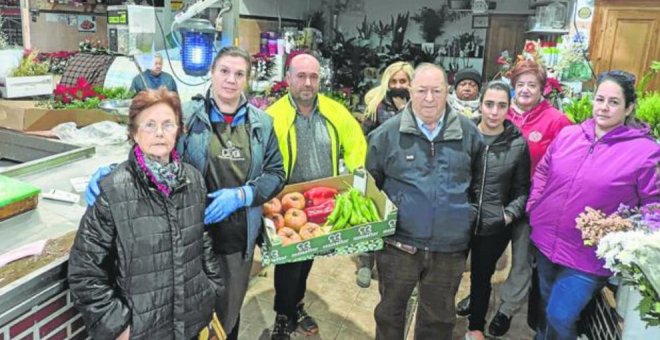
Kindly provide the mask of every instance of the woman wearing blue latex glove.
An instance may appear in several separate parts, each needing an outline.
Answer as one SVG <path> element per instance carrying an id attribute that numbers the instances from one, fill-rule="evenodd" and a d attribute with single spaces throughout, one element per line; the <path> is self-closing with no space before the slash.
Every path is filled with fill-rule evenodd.
<path id="1" fill-rule="evenodd" d="M 212 84 L 205 96 L 198 96 L 183 106 L 185 133 L 178 141 L 177 150 L 181 155 L 183 161 L 189 163 L 203 173 L 209 193 L 204 220 L 213 242 L 213 249 L 228 277 L 226 284 L 228 294 L 216 300 L 216 310 L 224 327 L 228 333 L 228 339 L 237 339 L 239 315 L 247 287 L 256 240 L 262 229 L 262 204 L 274 197 L 284 186 L 284 169 L 276 138 L 272 128 L 272 119 L 262 111 L 248 103 L 243 93 L 249 79 L 251 67 L 251 56 L 244 50 L 237 47 L 224 47 L 215 57 L 212 68 Z"/>
<path id="2" fill-rule="evenodd" d="M 182 129 L 181 106 L 177 94 L 163 89 L 143 91 L 133 100 L 129 112 L 129 137 L 135 144 L 129 153 L 128 160 L 115 168 L 100 185 L 100 195 L 93 206 L 88 209 L 83 217 L 69 258 L 68 279 L 73 302 L 81 314 L 91 337 L 95 339 L 189 339 L 195 337 L 211 320 L 214 296 L 224 293 L 223 277 L 229 276 L 221 270 L 212 250 L 212 242 L 204 232 L 203 213 L 206 203 L 204 180 L 200 172 L 188 164 L 182 163 L 174 147 Z"/>
<path id="3" fill-rule="evenodd" d="M 262 111 L 249 104 L 243 94 L 250 75 L 251 59 L 246 51 L 237 47 L 226 47 L 221 50 L 215 58 L 212 69 L 212 86 L 205 96 L 184 105 L 184 118 L 187 134 L 180 139 L 177 150 L 181 152 L 185 161 L 202 170 L 206 179 L 209 203 L 205 211 L 205 222 L 213 239 L 214 249 L 224 269 L 228 271 L 227 295 L 216 300 L 216 308 L 229 339 L 236 339 L 238 335 L 239 314 L 247 288 L 254 248 L 262 226 L 262 204 L 274 197 L 283 188 L 285 175 L 281 156 L 272 126 L 272 119 Z"/>

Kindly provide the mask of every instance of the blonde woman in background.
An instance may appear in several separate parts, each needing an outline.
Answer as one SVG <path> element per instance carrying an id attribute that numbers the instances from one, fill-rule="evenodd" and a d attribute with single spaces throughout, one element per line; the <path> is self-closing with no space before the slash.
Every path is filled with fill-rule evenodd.
<path id="1" fill-rule="evenodd" d="M 399 113 L 405 106 L 410 98 L 409 89 L 413 71 L 413 67 L 407 62 L 400 61 L 390 64 L 384 71 L 382 76 L 380 85 L 367 92 L 364 99 L 366 106 L 361 125 L 364 133 L 366 135 L 379 126 L 385 121 Z"/>
<path id="2" fill-rule="evenodd" d="M 388 119 L 393 117 L 403 110 L 407 103 L 410 97 L 409 89 L 413 71 L 413 67 L 407 62 L 400 61 L 391 64 L 384 71 L 382 76 L 380 85 L 368 91 L 365 97 L 366 108 L 361 125 L 365 136 L 375 129 Z M 359 255 L 359 263 L 360 267 L 357 272 L 356 283 L 363 288 L 369 288 L 372 276 L 372 270 L 375 264 L 375 259 L 372 252 L 370 252 Z"/>

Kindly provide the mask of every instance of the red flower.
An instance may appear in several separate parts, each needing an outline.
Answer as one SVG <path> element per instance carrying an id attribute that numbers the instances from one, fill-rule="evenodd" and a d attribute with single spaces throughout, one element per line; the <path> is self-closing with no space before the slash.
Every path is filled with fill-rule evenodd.
<path id="1" fill-rule="evenodd" d="M 543 93 L 544 97 L 548 95 L 554 91 L 558 92 L 562 92 L 562 87 L 558 80 L 555 78 L 548 78 L 545 85 Z"/>
<path id="2" fill-rule="evenodd" d="M 535 53 L 536 51 L 536 45 L 534 42 L 530 41 L 528 41 L 525 45 L 524 50 L 525 52 L 530 53 Z"/>
<path id="3" fill-rule="evenodd" d="M 510 63 L 506 60 L 506 58 L 502 56 L 499 56 L 496 61 L 497 64 L 500 65 L 506 65 Z"/>
<path id="4" fill-rule="evenodd" d="M 273 84 L 272 91 L 273 92 L 277 92 L 284 91 L 288 89 L 288 84 L 286 80 L 282 81 L 277 81 Z"/>
<path id="5" fill-rule="evenodd" d="M 254 53 L 253 58 L 257 61 L 261 60 L 266 61 L 270 61 L 272 57 L 269 54 L 265 53 L 260 53 L 262 52 L 255 54 Z"/>
<path id="6" fill-rule="evenodd" d="M 62 84 L 57 84 L 57 85 L 54 91 L 54 95 L 57 96 L 61 96 L 66 95 L 67 91 L 67 86 L 66 86 Z"/>

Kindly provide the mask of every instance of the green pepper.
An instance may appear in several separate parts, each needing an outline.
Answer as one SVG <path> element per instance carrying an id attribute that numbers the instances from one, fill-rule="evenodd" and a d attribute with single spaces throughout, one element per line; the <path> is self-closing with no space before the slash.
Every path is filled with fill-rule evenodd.
<path id="1" fill-rule="evenodd" d="M 380 216 L 377 208 L 373 199 L 369 198 L 367 198 L 367 204 L 371 213 L 373 216 L 373 222 L 378 221 L 380 221 Z"/>
<path id="2" fill-rule="evenodd" d="M 344 229 L 349 221 L 350 220 L 352 207 L 350 200 L 346 197 L 343 201 L 343 205 L 340 216 L 331 229 L 331 231 L 334 231 Z"/>
<path id="3" fill-rule="evenodd" d="M 358 225 L 364 223 L 365 219 L 361 211 L 360 204 L 361 206 L 360 199 L 360 195 L 357 189 L 352 188 L 349 192 L 350 197 L 350 201 L 352 204 L 352 214 L 350 222 L 351 225 Z"/>
<path id="4" fill-rule="evenodd" d="M 365 223 L 372 222 L 375 220 L 375 217 L 373 216 L 368 204 L 369 199 L 365 197 L 361 197 L 360 200 L 360 207 L 362 215 L 366 219 Z"/>
<path id="5" fill-rule="evenodd" d="M 340 195 L 337 198 L 334 210 L 332 212 L 330 215 L 328 215 L 327 219 L 324 225 L 332 225 L 338 218 L 341 214 L 341 211 L 343 207 L 343 203 L 345 199 L 345 197 Z"/>

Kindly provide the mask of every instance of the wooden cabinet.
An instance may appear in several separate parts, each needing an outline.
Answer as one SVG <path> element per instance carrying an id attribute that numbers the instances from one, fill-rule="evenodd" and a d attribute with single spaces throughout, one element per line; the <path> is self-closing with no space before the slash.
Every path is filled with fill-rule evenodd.
<path id="1" fill-rule="evenodd" d="M 653 60 L 660 60 L 660 1 L 654 0 L 610 0 L 597 2 L 594 20 L 592 25 L 590 51 L 596 73 L 608 70 L 621 69 L 635 74 L 639 79 L 647 70 Z M 656 79 L 654 83 L 649 85 L 651 89 L 660 90 L 660 79 Z"/>

